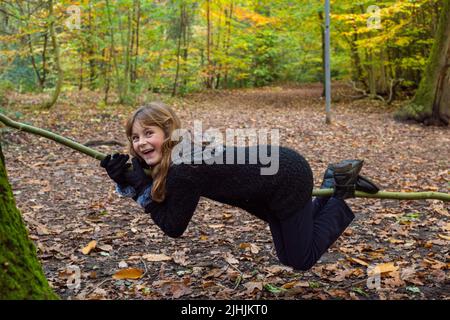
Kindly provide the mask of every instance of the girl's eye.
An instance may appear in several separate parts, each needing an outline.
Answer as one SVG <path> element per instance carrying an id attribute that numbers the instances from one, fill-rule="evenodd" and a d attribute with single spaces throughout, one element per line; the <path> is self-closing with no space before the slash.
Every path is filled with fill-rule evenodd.
<path id="1" fill-rule="evenodd" d="M 152 135 L 154 133 L 151 131 L 147 131 L 146 134 L 148 136 Z"/>
<path id="2" fill-rule="evenodd" d="M 138 137 L 134 136 L 133 138 L 132 136 L 132 141 L 135 142 L 139 140 Z"/>

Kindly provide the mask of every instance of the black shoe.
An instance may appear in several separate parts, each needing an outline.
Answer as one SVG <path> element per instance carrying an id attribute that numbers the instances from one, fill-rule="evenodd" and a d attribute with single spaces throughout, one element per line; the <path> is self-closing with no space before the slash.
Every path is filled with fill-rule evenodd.
<path id="1" fill-rule="evenodd" d="M 358 175 L 355 188 L 357 191 L 361 191 L 366 193 L 373 194 L 377 193 L 379 191 L 379 187 L 376 184 L 366 177 Z M 323 180 L 320 189 L 327 189 L 334 188 L 335 184 L 334 177 L 334 172 L 335 164 L 329 164 L 324 174 Z M 346 164 L 356 160 L 345 160 L 340 163 Z"/>
<path id="2" fill-rule="evenodd" d="M 335 183 L 334 193 L 333 196 L 339 199 L 345 199 L 354 197 L 355 192 L 356 188 L 356 183 L 359 173 L 362 168 L 363 164 L 363 160 L 345 160 L 338 163 L 334 165 L 334 171 L 333 175 Z"/>
<path id="3" fill-rule="evenodd" d="M 376 184 L 366 177 L 359 175 L 358 174 L 358 178 L 356 182 L 356 190 L 371 194 L 375 194 L 379 191 L 379 187 Z"/>

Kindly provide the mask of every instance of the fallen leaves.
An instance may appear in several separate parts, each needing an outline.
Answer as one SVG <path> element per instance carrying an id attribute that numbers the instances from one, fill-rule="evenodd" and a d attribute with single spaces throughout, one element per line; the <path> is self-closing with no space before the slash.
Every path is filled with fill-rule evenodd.
<path id="1" fill-rule="evenodd" d="M 281 265 L 271 265 L 273 266 L 265 267 L 265 269 L 268 273 L 268 275 L 276 275 L 285 272 L 292 272 L 292 268 L 290 267 L 285 266 Z"/>
<path id="2" fill-rule="evenodd" d="M 448 203 L 436 200 L 406 201 L 363 199 L 352 201 L 350 205 L 357 217 L 350 228 L 310 271 L 300 272 L 279 264 L 267 225 L 239 209 L 203 198 L 184 238 L 174 240 L 166 238 L 140 208 L 117 196 L 112 183 L 105 189 L 108 178 L 105 172 L 99 170 L 97 161 L 71 151 L 65 162 L 54 162 L 68 149 L 39 138 L 31 143 L 17 145 L 19 150 L 4 153 L 9 161 L 10 178 L 17 189 L 15 195 L 44 264 L 62 270 L 65 265 L 77 264 L 82 272 L 82 290 L 86 289 L 86 298 L 179 298 L 234 299 L 277 298 L 280 294 L 312 299 L 335 298 L 368 298 L 407 299 L 421 294 L 425 298 L 441 299 L 449 296 L 444 287 L 447 281 L 450 228 Z M 202 107 L 195 104 L 178 110 L 188 121 L 208 111 L 211 116 L 208 125 L 225 127 L 231 121 L 239 126 L 246 126 L 252 117 L 262 126 L 279 125 L 284 134 L 283 141 L 295 149 L 306 152 L 316 179 L 321 179 L 327 163 L 343 155 L 368 158 L 363 173 L 389 191 L 404 189 L 415 191 L 422 189 L 445 191 L 448 185 L 448 149 L 443 144 L 431 142 L 448 140 L 448 130 L 419 128 L 401 125 L 389 120 L 385 114 L 361 112 L 357 105 L 336 104 L 340 111 L 339 125 L 325 128 L 319 125 L 321 116 L 314 101 L 305 108 L 301 106 L 273 108 L 260 99 L 257 114 L 252 106 L 253 96 L 244 94 L 248 109 L 242 110 L 242 91 L 237 90 L 236 108 L 230 106 L 230 96 L 221 96 L 220 106 L 207 95 Z M 70 130 L 63 132 L 78 140 L 101 134 L 101 129 L 83 121 L 87 115 L 108 124 L 110 131 L 118 140 L 124 115 L 131 110 L 123 108 L 98 110 L 81 102 L 74 108 L 66 108 L 62 99 L 60 107 L 47 114 L 36 113 L 31 117 L 42 127 L 55 127 L 59 123 Z M 366 283 L 368 267 L 386 264 L 395 265 L 381 266 L 381 290 L 351 289 Z M 145 260 L 149 275 L 129 281 L 111 281 L 116 271 L 142 267 Z M 78 296 L 67 289 L 66 280 L 56 275 L 50 282 L 64 299 Z M 423 139 L 415 139 L 415 146 L 410 145 L 412 131 Z M 93 238 L 98 242 L 94 248 L 86 249 Z M 111 152 L 114 148 L 100 146 L 102 152 Z M 330 148 L 330 141 L 339 144 L 341 148 Z M 356 138 L 348 145 L 349 134 Z M 413 152 L 416 162 L 408 161 Z M 261 97 L 267 91 L 254 92 Z M 100 286 L 106 275 L 109 281 Z M 190 281 L 179 280 L 187 276 L 191 277 Z M 298 119 L 312 119 L 306 122 Z"/>
<path id="3" fill-rule="evenodd" d="M 252 243 L 241 243 L 239 246 L 239 248 L 250 251 L 253 254 L 258 254 L 260 250 L 260 248 L 256 245 Z"/>
<path id="4" fill-rule="evenodd" d="M 174 252 L 172 256 L 174 262 L 182 266 L 187 266 L 188 264 L 188 258 L 186 255 L 186 254 L 188 250 L 178 250 Z"/>
<path id="5" fill-rule="evenodd" d="M 450 241 L 450 236 L 439 234 L 438 233 L 438 237 L 442 239 Z"/>
<path id="6" fill-rule="evenodd" d="M 146 254 L 141 257 L 147 261 L 152 262 L 157 262 L 168 261 L 172 260 L 172 257 L 168 256 L 164 254 Z"/>
<path id="7" fill-rule="evenodd" d="M 230 253 L 228 252 L 224 254 L 224 258 L 226 262 L 232 265 L 235 264 L 239 264 L 239 261 Z"/>
<path id="8" fill-rule="evenodd" d="M 262 291 L 263 289 L 263 282 L 257 281 L 259 282 L 248 282 L 242 285 L 247 289 L 245 293 L 250 295 L 251 294 L 256 290 Z"/>
<path id="9" fill-rule="evenodd" d="M 354 262 L 363 266 L 364 266 L 368 267 L 369 265 L 366 261 L 356 258 L 352 258 L 352 257 L 348 259 L 353 262 Z"/>
<path id="10" fill-rule="evenodd" d="M 140 279 L 143 275 L 143 270 L 134 268 L 130 268 L 126 269 L 123 269 L 116 272 L 112 277 L 117 280 L 130 279 Z"/>
<path id="11" fill-rule="evenodd" d="M 192 290 L 189 286 L 190 282 L 189 278 L 185 278 L 183 281 L 163 280 L 153 282 L 153 287 L 158 287 L 160 288 L 160 292 L 165 296 L 171 296 L 176 299 L 186 295 L 192 294 Z"/>
<path id="12" fill-rule="evenodd" d="M 97 245 L 97 248 L 103 251 L 109 252 L 113 251 L 113 247 L 112 246 L 107 244 L 102 244 L 104 245 Z"/>
<path id="13" fill-rule="evenodd" d="M 84 255 L 88 255 L 92 250 L 96 248 L 97 244 L 97 241 L 93 240 L 88 244 L 88 245 L 84 247 L 81 251 Z"/>
<path id="14" fill-rule="evenodd" d="M 442 269 L 448 269 L 450 268 L 450 264 L 446 264 L 446 263 L 433 259 L 429 258 L 422 259 L 425 264 L 433 269 L 439 270 Z"/>
<path id="15" fill-rule="evenodd" d="M 394 265 L 394 263 L 383 263 L 375 265 L 373 268 L 369 268 L 368 271 L 368 275 L 371 276 L 375 275 L 376 274 L 384 274 L 396 271 L 400 268 L 399 267 Z"/>

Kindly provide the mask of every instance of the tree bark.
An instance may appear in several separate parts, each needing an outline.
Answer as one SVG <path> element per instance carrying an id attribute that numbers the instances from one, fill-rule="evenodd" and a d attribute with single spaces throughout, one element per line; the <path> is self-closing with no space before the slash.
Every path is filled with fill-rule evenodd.
<path id="1" fill-rule="evenodd" d="M 59 96 L 60 92 L 62 88 L 63 78 L 63 71 L 61 66 L 59 45 L 56 36 L 55 28 L 54 26 L 56 18 L 53 13 L 53 0 L 49 0 L 49 13 L 50 23 L 49 27 L 52 44 L 54 52 L 55 63 L 57 70 L 57 81 L 56 86 L 51 99 L 47 102 L 43 104 L 43 108 L 49 109 L 55 104 Z"/>
<path id="2" fill-rule="evenodd" d="M 40 263 L 37 257 L 35 246 L 29 239 L 26 229 L 19 211 L 16 206 L 10 185 L 7 176 L 2 150 L 0 145 L 0 300 L 47 299 L 59 299 L 49 285 L 45 277 Z"/>
<path id="3" fill-rule="evenodd" d="M 206 57 L 207 61 L 206 72 L 206 88 L 211 90 L 212 86 L 212 74 L 211 53 L 211 48 L 212 44 L 211 39 L 211 14 L 210 1 L 212 0 L 206 0 L 206 13 L 207 23 L 206 44 Z"/>
<path id="4" fill-rule="evenodd" d="M 126 99 L 123 95 L 123 83 L 120 77 L 118 63 L 116 54 L 114 34 L 115 30 L 113 28 L 113 23 L 112 19 L 110 3 L 109 0 L 106 0 L 107 17 L 108 17 L 110 36 L 110 55 L 112 60 L 117 84 L 117 88 L 119 95 L 119 103 L 124 103 L 122 102 Z M 107 86 L 109 92 L 109 80 Z"/>
<path id="5" fill-rule="evenodd" d="M 87 51 L 88 56 L 89 70 L 90 68 L 89 75 L 89 86 L 90 90 L 94 90 L 95 88 L 95 79 L 97 78 L 96 71 L 95 45 L 95 42 L 94 37 L 95 37 L 93 25 L 92 8 L 92 1 L 89 1 L 88 6 L 88 27 L 89 33 L 87 37 L 88 47 L 88 53 Z"/>
<path id="6" fill-rule="evenodd" d="M 135 16 L 135 32 L 134 30 L 135 38 L 135 47 L 134 60 L 132 68 L 131 77 L 131 81 L 132 83 L 136 83 L 137 79 L 137 69 L 138 65 L 139 49 L 140 19 L 141 13 L 140 0 L 135 0 L 134 5 L 136 13 Z"/>
<path id="7" fill-rule="evenodd" d="M 321 80 L 323 90 L 322 91 L 322 97 L 325 97 L 326 93 L 325 80 L 326 76 L 325 75 L 325 23 L 322 10 L 318 12 L 319 21 L 321 32 L 321 37 L 322 51 L 321 49 L 322 57 L 322 76 L 320 82 Z"/>
<path id="8" fill-rule="evenodd" d="M 227 59 L 229 55 L 230 44 L 231 40 L 231 21 L 233 13 L 233 0 L 232 2 L 231 0 L 229 10 L 227 15 L 227 9 L 225 9 L 226 23 L 227 31 L 225 43 L 224 47 L 225 53 L 225 58 Z M 224 78 L 223 82 L 225 88 L 228 88 L 228 78 L 229 64 L 227 61 L 225 65 Z"/>
<path id="9" fill-rule="evenodd" d="M 448 125 L 450 118 L 450 0 L 444 0 L 435 41 L 432 47 L 430 55 L 417 91 L 413 101 L 396 113 L 395 118 L 399 120 L 406 120 L 410 119 L 422 122 L 427 125 Z"/>
<path id="10" fill-rule="evenodd" d="M 181 2 L 180 7 L 180 17 L 179 30 L 177 42 L 177 59 L 175 77 L 172 92 L 172 96 L 176 96 L 178 87 L 178 82 L 180 70 L 180 63 L 181 45 L 183 34 L 183 33 L 185 26 L 184 18 L 185 4 Z"/>

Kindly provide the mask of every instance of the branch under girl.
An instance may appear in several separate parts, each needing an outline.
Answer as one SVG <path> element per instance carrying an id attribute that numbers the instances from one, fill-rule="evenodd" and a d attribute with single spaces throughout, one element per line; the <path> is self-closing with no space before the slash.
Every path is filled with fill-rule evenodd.
<path id="1" fill-rule="evenodd" d="M 129 143 L 129 153 L 133 158 L 131 167 L 128 154 L 120 154 L 108 155 L 100 164 L 116 184 L 116 191 L 123 196 L 132 198 L 150 214 L 153 221 L 169 237 L 180 237 L 186 229 L 196 209 L 200 197 L 204 197 L 243 209 L 269 224 L 276 252 L 280 262 L 297 270 L 309 270 L 344 231 L 354 218 L 354 214 L 344 200 L 353 197 L 356 190 L 372 193 L 378 192 L 377 186 L 368 179 L 359 175 L 364 161 L 358 160 L 345 160 L 338 163 L 329 165 L 325 173 L 321 188 L 334 188 L 332 197 L 320 197 L 312 198 L 313 182 L 312 170 L 304 157 L 290 148 L 278 146 L 278 171 L 271 175 L 263 175 L 260 170 L 265 167 L 258 158 L 258 162 L 226 161 L 228 153 L 233 152 L 232 158 L 242 152 L 248 161 L 251 154 L 258 153 L 259 149 L 266 146 L 259 145 L 243 147 L 225 145 L 215 156 L 224 161 L 203 161 L 196 163 L 173 161 L 171 152 L 179 142 L 172 139 L 173 132 L 181 127 L 179 118 L 170 107 L 162 103 L 151 103 L 136 110 L 129 119 L 126 125 L 126 133 Z M 149 176 L 143 169 L 149 169 Z"/>

